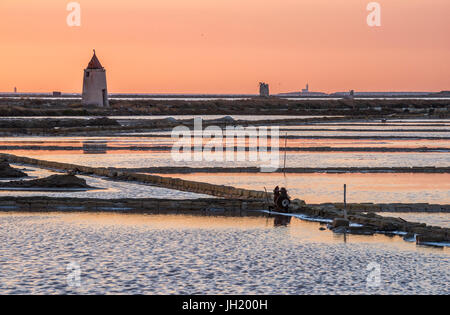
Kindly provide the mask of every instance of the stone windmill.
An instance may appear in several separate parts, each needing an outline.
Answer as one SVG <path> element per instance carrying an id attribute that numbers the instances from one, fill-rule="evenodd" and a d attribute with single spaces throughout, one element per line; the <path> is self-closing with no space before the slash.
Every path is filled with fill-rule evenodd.
<path id="1" fill-rule="evenodd" d="M 82 105 L 93 105 L 106 107 L 109 106 L 107 86 L 106 77 L 106 71 L 103 67 L 98 59 L 94 49 L 94 54 L 86 69 L 84 71 L 83 87 L 82 98 Z"/>

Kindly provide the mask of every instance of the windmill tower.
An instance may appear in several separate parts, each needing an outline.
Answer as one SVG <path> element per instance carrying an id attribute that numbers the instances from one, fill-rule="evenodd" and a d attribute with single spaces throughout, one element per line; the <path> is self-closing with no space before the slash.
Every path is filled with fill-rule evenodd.
<path id="1" fill-rule="evenodd" d="M 109 105 L 107 88 L 106 75 L 106 70 L 102 66 L 96 55 L 95 51 L 94 49 L 94 54 L 86 69 L 84 71 L 82 102 L 83 105 L 94 105 L 107 107 Z"/>

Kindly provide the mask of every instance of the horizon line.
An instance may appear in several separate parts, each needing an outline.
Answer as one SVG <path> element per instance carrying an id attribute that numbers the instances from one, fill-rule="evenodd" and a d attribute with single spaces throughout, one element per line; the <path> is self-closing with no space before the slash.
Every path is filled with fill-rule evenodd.
<path id="1" fill-rule="evenodd" d="M 450 88 L 447 90 L 435 90 L 431 91 L 423 90 L 379 90 L 381 91 L 374 90 L 347 90 L 331 92 L 314 91 L 304 92 L 299 91 L 283 92 L 275 93 L 270 95 L 295 94 L 305 94 L 306 97 L 308 93 L 309 94 L 321 93 L 325 96 L 341 93 L 349 93 L 352 91 L 355 93 L 373 93 L 377 94 L 384 93 L 425 93 L 432 94 L 446 92 L 450 92 Z M 155 92 L 108 92 L 108 95 L 156 95 L 154 96 L 163 95 L 178 95 L 182 96 L 187 95 L 216 95 L 247 96 L 259 95 L 259 93 L 225 93 L 221 92 L 213 93 L 206 93 L 184 92 Z M 61 95 L 82 95 L 82 92 L 65 92 L 57 90 L 51 90 L 53 91 L 39 92 L 35 92 L 29 91 L 23 92 L 5 91 L 1 91 L 0 94 L 7 95 L 40 95 L 53 94 L 54 92 L 61 93 Z"/>

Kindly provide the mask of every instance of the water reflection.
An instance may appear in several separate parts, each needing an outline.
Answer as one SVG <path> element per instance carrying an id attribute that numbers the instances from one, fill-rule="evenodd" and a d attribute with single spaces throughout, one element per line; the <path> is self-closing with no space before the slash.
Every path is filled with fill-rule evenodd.
<path id="1" fill-rule="evenodd" d="M 274 227 L 278 227 L 282 226 L 286 227 L 290 224 L 291 220 L 291 217 L 287 216 L 279 215 L 274 215 Z"/>
<path id="2" fill-rule="evenodd" d="M 444 294 L 448 291 L 448 281 L 450 274 L 448 250 L 418 247 L 413 243 L 405 242 L 399 237 L 347 235 L 347 244 L 342 243 L 342 238 L 328 231 L 319 231 L 317 223 L 304 222 L 294 218 L 288 228 L 275 228 L 263 225 L 268 218 L 258 217 L 225 217 L 142 215 L 135 214 L 55 213 L 48 214 L 0 213 L 0 241 L 0 264 L 2 268 L 2 280 L 0 284 L 0 293 L 31 294 L 62 294 L 66 293 L 93 294 L 119 293 L 138 294 L 331 294 L 391 293 Z M 366 288 L 367 266 L 373 260 L 381 264 L 383 286 L 377 290 Z M 73 261 L 81 267 L 81 287 L 73 288 L 67 285 L 66 265 Z"/>

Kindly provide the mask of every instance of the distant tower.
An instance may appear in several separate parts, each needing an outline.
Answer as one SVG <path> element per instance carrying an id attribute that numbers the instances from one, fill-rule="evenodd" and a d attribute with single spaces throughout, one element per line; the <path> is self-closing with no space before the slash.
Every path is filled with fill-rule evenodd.
<path id="1" fill-rule="evenodd" d="M 270 93 L 269 92 L 269 85 L 267 83 L 261 82 L 259 83 L 260 89 L 260 97 L 269 97 Z"/>
<path id="2" fill-rule="evenodd" d="M 302 93 L 309 93 L 309 85 L 307 82 L 305 89 L 302 89 Z"/>
<path id="3" fill-rule="evenodd" d="M 16 95 L 17 91 L 17 87 L 14 87 L 14 92 Z"/>
<path id="4" fill-rule="evenodd" d="M 355 92 L 353 91 L 355 90 L 350 90 L 348 95 L 344 95 L 344 99 L 354 99 Z"/>
<path id="5" fill-rule="evenodd" d="M 106 76 L 106 72 L 99 61 L 94 50 L 94 54 L 86 69 L 84 71 L 83 89 L 82 98 L 82 104 L 86 105 L 109 106 L 107 87 Z"/>

